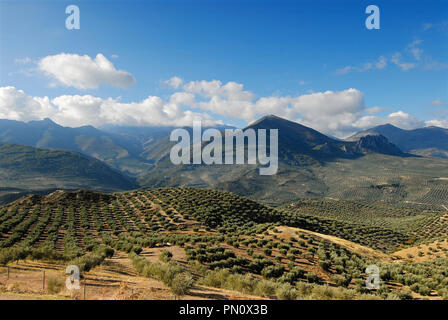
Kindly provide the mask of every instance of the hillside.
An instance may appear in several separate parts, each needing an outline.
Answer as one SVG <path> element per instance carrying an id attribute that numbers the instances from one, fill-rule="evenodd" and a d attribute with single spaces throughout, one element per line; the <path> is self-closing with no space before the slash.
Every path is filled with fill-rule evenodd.
<path id="1" fill-rule="evenodd" d="M 28 193 L 31 191 L 39 191 L 55 189 L 70 189 L 89 188 L 95 190 L 112 191 L 127 190 L 137 187 L 133 182 L 116 171 L 99 161 L 74 152 L 58 150 L 52 150 L 35 148 L 13 144 L 0 143 L 0 183 L 2 187 L 2 197 L 8 194 L 19 196 L 24 193 Z"/>
<path id="2" fill-rule="evenodd" d="M 435 298 L 446 295 L 446 285 L 438 275 L 446 272 L 446 260 L 444 251 L 437 248 L 431 260 L 405 263 L 384 251 L 381 244 L 392 239 L 387 226 L 378 225 L 367 228 L 342 216 L 336 219 L 314 214 L 309 211 L 283 209 L 277 210 L 233 194 L 213 190 L 189 188 L 171 188 L 167 189 L 143 190 L 114 194 L 106 194 L 83 191 L 72 192 L 60 191 L 44 196 L 28 196 L 0 208 L 0 264 L 28 257 L 32 261 L 25 264 L 25 269 L 37 264 L 36 260 L 53 259 L 52 269 L 62 271 L 53 275 L 61 277 L 64 264 L 81 263 L 83 275 L 90 281 L 100 281 L 108 271 L 109 282 L 117 282 L 120 277 L 113 269 L 130 276 L 136 292 L 141 292 L 142 277 L 151 279 L 153 287 L 161 286 L 157 281 L 163 282 L 164 287 L 172 288 L 172 281 L 158 274 L 168 267 L 175 273 L 192 273 L 195 282 L 188 297 L 193 297 L 203 286 L 235 291 L 260 297 L 290 299 L 300 298 L 315 299 L 372 299 L 385 298 L 406 299 L 427 296 Z M 370 209 L 388 217 L 411 217 L 423 215 L 420 209 L 395 208 L 389 216 L 390 207 L 379 205 L 371 207 L 367 204 L 348 203 L 344 206 L 355 213 L 360 204 L 367 217 Z M 384 284 L 380 290 L 367 292 L 364 286 L 366 266 L 374 263 L 389 271 L 388 276 L 382 275 Z M 433 279 L 431 283 L 418 270 L 432 268 Z M 394 239 L 409 247 L 408 234 Z M 419 224 L 412 231 L 424 238 L 420 229 L 424 224 Z M 439 240 L 440 248 L 445 248 L 446 234 Z M 438 218 L 440 211 L 423 213 Z M 114 248 L 116 252 L 104 251 L 104 245 Z M 407 282 L 405 274 L 412 274 L 412 283 Z M 309 202 L 306 207 L 321 208 Z"/>
<path id="3" fill-rule="evenodd" d="M 87 126 L 75 128 L 65 127 L 59 125 L 48 119 L 37 121 L 24 122 L 2 119 L 0 122 L 0 141 L 7 143 L 13 143 L 40 148 L 63 149 L 78 152 L 105 162 L 110 166 L 118 169 L 130 175 L 134 175 L 145 171 L 152 163 L 139 155 L 143 150 L 141 141 L 132 136 L 99 130 L 91 126 Z M 149 146 L 150 142 L 145 140 Z"/>

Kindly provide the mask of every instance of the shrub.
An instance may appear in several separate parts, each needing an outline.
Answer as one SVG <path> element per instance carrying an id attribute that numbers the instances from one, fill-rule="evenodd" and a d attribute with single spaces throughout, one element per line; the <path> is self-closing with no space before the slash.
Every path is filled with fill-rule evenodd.
<path id="1" fill-rule="evenodd" d="M 319 277 L 314 273 L 310 271 L 306 275 L 307 280 L 311 283 L 318 283 L 319 281 Z"/>
<path id="2" fill-rule="evenodd" d="M 175 296 L 182 296 L 188 294 L 194 284 L 194 280 L 191 274 L 185 273 L 179 273 L 174 276 L 174 277 L 171 282 L 170 288 L 172 292 Z"/>
<path id="3" fill-rule="evenodd" d="M 283 300 L 293 300 L 297 299 L 298 295 L 298 294 L 297 290 L 286 284 L 282 284 L 284 285 L 279 286 L 276 291 L 276 296 L 277 294 L 278 299 Z"/>
<path id="4" fill-rule="evenodd" d="M 265 278 L 278 278 L 282 276 L 285 270 L 284 266 L 282 265 L 272 265 L 264 268 L 261 273 Z"/>
<path id="5" fill-rule="evenodd" d="M 55 294 L 60 292 L 64 284 L 64 282 L 55 277 L 49 277 L 47 281 L 47 284 L 48 292 L 52 294 Z"/>
<path id="6" fill-rule="evenodd" d="M 160 261 L 167 263 L 167 262 L 171 261 L 173 255 L 170 251 L 166 250 L 164 250 L 160 253 L 159 257 Z"/>
<path id="7" fill-rule="evenodd" d="M 88 272 L 93 268 L 101 264 L 105 259 L 113 256 L 114 252 L 112 248 L 104 246 L 100 246 L 93 252 L 85 255 L 74 259 L 69 262 L 68 265 L 75 265 L 79 268 L 80 272 Z"/>
<path id="8" fill-rule="evenodd" d="M 328 269 L 329 271 L 330 266 L 330 262 L 325 260 L 321 261 L 320 260 L 319 264 L 322 269 L 327 271 Z"/>
<path id="9" fill-rule="evenodd" d="M 267 280 L 260 280 L 256 285 L 254 291 L 255 294 L 264 297 L 271 297 L 275 294 L 277 286 L 277 284 L 271 281 Z"/>

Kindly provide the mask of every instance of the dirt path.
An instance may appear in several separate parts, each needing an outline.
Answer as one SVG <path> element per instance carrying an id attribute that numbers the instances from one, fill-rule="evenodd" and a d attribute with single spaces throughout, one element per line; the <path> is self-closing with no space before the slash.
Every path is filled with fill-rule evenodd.
<path id="1" fill-rule="evenodd" d="M 343 239 L 334 236 L 322 234 L 304 229 L 283 226 L 276 228 L 285 233 L 289 236 L 294 234 L 296 230 L 297 231 L 312 235 L 328 240 L 337 244 L 351 251 L 360 255 L 365 256 L 373 260 L 378 260 L 385 263 L 389 263 L 392 262 L 392 257 L 389 255 L 377 250 Z"/>

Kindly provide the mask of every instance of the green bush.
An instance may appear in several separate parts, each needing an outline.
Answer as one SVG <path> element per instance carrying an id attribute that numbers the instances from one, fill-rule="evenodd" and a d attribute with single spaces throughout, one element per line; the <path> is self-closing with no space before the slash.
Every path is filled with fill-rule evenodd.
<path id="1" fill-rule="evenodd" d="M 55 277 L 49 277 L 47 281 L 47 288 L 49 293 L 51 294 L 55 294 L 60 292 L 65 282 Z"/>
<path id="2" fill-rule="evenodd" d="M 159 257 L 160 261 L 167 263 L 172 260 L 173 255 L 170 251 L 166 250 L 164 250 L 160 253 Z"/>
<path id="3" fill-rule="evenodd" d="M 175 296 L 182 296 L 188 294 L 194 284 L 194 280 L 191 274 L 185 273 L 179 273 L 174 276 L 174 277 L 171 282 L 170 288 L 172 292 Z"/>
<path id="4" fill-rule="evenodd" d="M 297 290 L 286 284 L 279 286 L 276 291 L 276 296 L 277 294 L 278 299 L 283 300 L 296 300 L 298 296 L 298 294 Z"/>

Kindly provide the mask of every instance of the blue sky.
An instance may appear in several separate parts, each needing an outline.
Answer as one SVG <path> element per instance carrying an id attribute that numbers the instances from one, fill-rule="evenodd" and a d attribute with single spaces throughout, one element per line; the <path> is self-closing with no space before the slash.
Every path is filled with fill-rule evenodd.
<path id="1" fill-rule="evenodd" d="M 265 1 L 261 0 L 217 1 L 19 1 L 0 1 L 1 16 L 0 87 L 7 88 L 0 96 L 0 117 L 27 121 L 47 115 L 63 124 L 73 126 L 86 124 L 99 125 L 109 122 L 143 125 L 172 124 L 177 121 L 183 125 L 193 117 L 204 115 L 208 122 L 217 121 L 242 126 L 265 113 L 277 113 L 330 134 L 342 136 L 386 121 L 407 128 L 433 124 L 448 126 L 448 1 L 354 1 Z M 97 74 L 82 74 L 91 83 L 82 88 L 73 84 L 74 79 L 63 80 L 77 72 L 51 66 L 86 54 L 92 60 L 100 53 L 116 69 L 127 73 L 136 83 L 122 85 L 119 74 L 116 82 L 103 81 Z M 81 27 L 78 31 L 65 29 L 66 5 L 77 4 L 80 10 Z M 364 12 L 369 3 L 380 7 L 380 30 L 368 30 L 363 23 L 368 15 Z M 183 81 L 175 88 L 168 86 L 165 81 L 175 76 Z M 143 110 L 156 116 L 142 121 Z M 124 111 L 133 112 L 138 108 L 134 117 L 123 115 Z M 229 82 L 241 85 L 222 89 Z M 94 121 L 90 118 L 100 112 L 103 116 Z M 41 62 L 46 57 L 52 57 L 44 67 Z M 150 95 L 161 100 L 145 101 Z M 221 84 L 210 84 L 211 80 L 218 80 Z M 184 94 L 172 99 L 175 92 Z M 72 56 L 61 57 L 62 52 Z M 41 102 L 47 96 L 50 102 Z"/>

